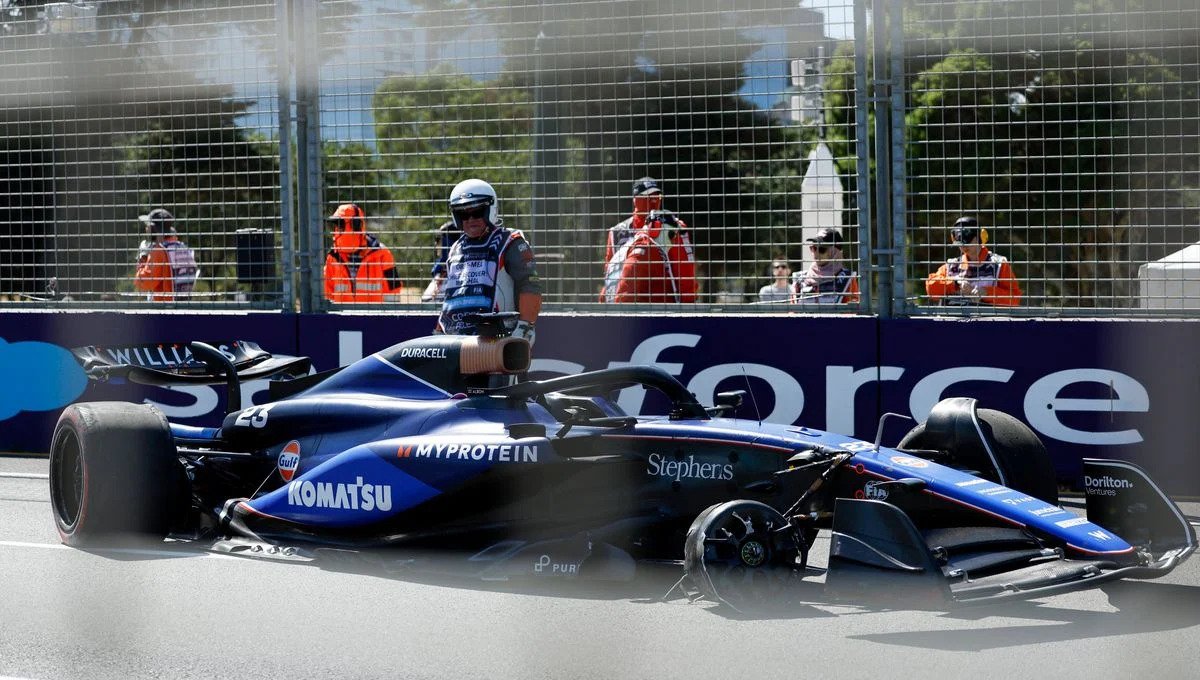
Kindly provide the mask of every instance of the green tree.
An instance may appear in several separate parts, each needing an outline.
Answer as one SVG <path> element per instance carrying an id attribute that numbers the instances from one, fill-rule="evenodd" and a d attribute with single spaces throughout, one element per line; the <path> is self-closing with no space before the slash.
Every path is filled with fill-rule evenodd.
<path id="1" fill-rule="evenodd" d="M 644 4 L 551 2 L 534 4 L 424 0 L 415 4 L 442 17 L 453 17 L 452 25 L 487 27 L 488 34 L 502 33 L 503 75 L 487 87 L 520 90 L 533 119 L 524 123 L 523 133 L 533 137 L 520 148 L 529 155 L 528 190 L 537 251 L 554 255 L 561 269 L 544 277 L 553 300 L 592 301 L 603 275 L 601 261 L 607 227 L 629 215 L 629 183 L 642 174 L 665 180 L 669 206 L 692 225 L 703 286 L 710 293 L 762 275 L 762 264 L 772 258 L 772 243 L 800 243 L 798 221 L 805 134 L 744 100 L 737 92 L 745 82 L 746 59 L 761 46 L 747 34 L 746 27 L 765 26 L 788 10 L 789 3 L 755 0 L 739 4 L 737 13 L 718 0 L 664 0 Z M 488 134 L 486 116 L 474 115 L 469 127 Z M 450 90 L 428 97 L 428 105 L 437 106 L 453 95 Z M 452 36 L 445 36 L 438 49 L 452 50 Z M 441 132 L 428 128 L 412 132 L 433 136 Z M 451 146 L 464 137 L 447 135 Z M 471 87 L 465 81 L 449 87 Z"/>
<path id="2" fill-rule="evenodd" d="M 57 276 L 61 287 L 78 299 L 92 299 L 129 288 L 140 230 L 136 215 L 159 204 L 175 212 L 190 244 L 199 248 L 207 286 L 231 281 L 232 231 L 238 227 L 278 224 L 278 146 L 255 138 L 239 123 L 257 102 L 236 96 L 232 84 L 214 81 L 212 74 L 228 72 L 228 44 L 243 51 L 233 61 L 275 63 L 275 0 L 113 0 L 88 5 L 96 10 L 93 23 L 51 22 L 43 0 L 23 0 L 10 4 L 0 22 L 7 57 L 0 68 L 0 138 L 5 139 L 5 154 L 30 170 L 25 177 L 10 175 L 0 180 L 0 192 L 24 197 L 21 209 L 0 208 L 0 235 L 18 234 L 35 255 L 23 258 L 19 284 L 31 288 L 31 280 Z M 327 55 L 336 52 L 357 3 L 342 3 L 338 14 L 325 17 Z M 0 295 L 17 285 L 0 279 Z"/>
<path id="3" fill-rule="evenodd" d="M 246 128 L 236 126 L 235 119 L 244 114 L 249 102 L 233 100 L 228 91 L 215 87 L 209 96 L 197 97 L 195 87 L 185 101 L 157 102 L 134 108 L 130 113 L 149 122 L 148 131 L 126 135 L 122 141 L 126 160 L 120 165 L 128 189 L 136 192 L 138 206 L 145 210 L 162 205 L 175 213 L 177 230 L 195 252 L 203 273 L 197 289 L 201 292 L 224 292 L 238 288 L 235 275 L 236 229 L 249 227 L 276 229 L 279 221 L 279 183 L 278 142 L 252 137 Z M 135 243 L 141 236 L 134 214 L 129 217 L 129 237 Z M 187 126 L 176 125 L 182 119 L 193 123 Z"/>
<path id="4" fill-rule="evenodd" d="M 1013 260 L 1031 305 L 1111 307 L 1133 304 L 1137 265 L 1200 238 L 1192 213 L 1200 152 L 1197 118 L 1197 61 L 1200 29 L 1194 12 L 1166 12 L 1154 1 L 1060 0 L 1053 2 L 957 3 L 915 2 L 906 14 L 906 54 L 909 259 L 931 263 L 946 256 L 945 227 L 960 212 L 980 212 L 1002 241 L 1002 250 Z M 1123 24 L 1136 14 L 1147 30 L 1129 32 Z M 925 272 L 914 272 L 914 296 Z"/>
<path id="5" fill-rule="evenodd" d="M 450 189 L 462 179 L 477 177 L 489 181 L 501 196 L 502 214 L 510 218 L 528 215 L 531 183 L 530 162 L 532 115 L 528 92 L 506 80 L 480 82 L 467 76 L 443 70 L 420 76 L 395 76 L 387 79 L 377 88 L 373 105 L 380 158 L 384 166 L 395 169 L 398 182 L 392 195 L 395 227 L 392 246 L 406 279 L 420 279 L 428 275 L 435 230 L 448 216 L 445 208 Z"/>

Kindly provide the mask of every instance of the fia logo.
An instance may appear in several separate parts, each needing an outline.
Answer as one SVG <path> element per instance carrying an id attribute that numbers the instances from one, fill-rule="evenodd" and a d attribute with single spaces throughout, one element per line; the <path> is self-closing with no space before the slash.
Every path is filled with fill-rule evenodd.
<path id="1" fill-rule="evenodd" d="M 864 486 L 864 495 L 866 499 L 883 501 L 890 497 L 886 487 L 880 487 L 881 482 L 873 481 L 868 481 Z"/>

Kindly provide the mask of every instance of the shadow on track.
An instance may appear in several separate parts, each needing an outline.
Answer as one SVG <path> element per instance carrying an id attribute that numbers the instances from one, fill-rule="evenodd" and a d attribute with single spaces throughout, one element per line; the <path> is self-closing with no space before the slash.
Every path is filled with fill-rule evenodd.
<path id="1" fill-rule="evenodd" d="M 399 554 L 319 549 L 320 559 L 282 559 L 261 554 L 212 552 L 202 542 L 167 542 L 112 549 L 89 549 L 85 552 L 116 561 L 130 561 L 217 557 L 255 562 L 278 562 L 284 568 L 316 567 L 324 571 L 458 590 L 517 594 L 580 600 L 625 601 L 637 604 L 693 605 L 700 611 L 733 621 L 835 618 L 914 609 L 903 605 L 842 601 L 824 595 L 822 578 L 800 582 L 791 597 L 743 612 L 706 600 L 693 600 L 680 586 L 682 564 L 665 562 L 640 563 L 632 580 L 609 581 L 578 577 L 521 575 L 503 580 L 484 580 L 463 554 L 426 552 Z M 996 617 L 1011 620 L 999 627 L 968 630 L 939 630 L 864 634 L 855 638 L 888 644 L 951 651 L 977 651 L 1058 641 L 1181 629 L 1200 625 L 1200 586 L 1143 581 L 1116 581 L 1102 586 L 1116 612 L 1054 606 L 1062 600 L 1014 600 L 949 609 L 933 608 L 940 616 L 975 621 Z M 1037 621 L 1036 625 L 1008 625 L 1013 618 Z"/>
<path id="2" fill-rule="evenodd" d="M 1120 581 L 1105 585 L 1110 603 L 1119 611 L 1107 612 L 1063 608 L 1033 601 L 1017 601 L 994 605 L 985 605 L 949 612 L 943 616 L 974 621 L 995 617 L 1041 621 L 1038 625 L 1008 625 L 986 628 L 866 634 L 852 638 L 881 643 L 946 651 L 977 651 L 1047 643 L 1184 629 L 1200 625 L 1200 586 L 1134 581 Z M 1047 621 L 1062 625 L 1045 625 Z"/>

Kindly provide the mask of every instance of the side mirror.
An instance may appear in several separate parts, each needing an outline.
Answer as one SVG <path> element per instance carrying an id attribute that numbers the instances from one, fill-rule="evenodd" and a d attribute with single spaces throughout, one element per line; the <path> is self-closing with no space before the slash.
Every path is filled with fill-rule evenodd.
<path id="1" fill-rule="evenodd" d="M 881 482 L 875 485 L 875 489 L 885 489 L 889 491 L 918 492 L 925 490 L 927 485 L 923 480 L 912 478 L 902 478 L 885 482 Z"/>
<path id="2" fill-rule="evenodd" d="M 714 400 L 715 404 L 713 408 L 707 409 L 710 415 L 721 417 L 732 414 L 742 405 L 744 398 L 747 393 L 745 390 L 737 390 L 718 393 Z"/>

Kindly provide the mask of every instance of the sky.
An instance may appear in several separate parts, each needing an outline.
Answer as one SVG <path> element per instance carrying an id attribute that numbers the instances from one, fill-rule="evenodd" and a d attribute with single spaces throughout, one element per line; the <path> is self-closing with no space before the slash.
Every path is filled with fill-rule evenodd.
<path id="1" fill-rule="evenodd" d="M 404 71 L 403 65 L 411 65 L 411 71 L 421 72 L 429 67 L 420 34 L 412 35 L 413 52 L 409 53 L 403 48 L 393 48 L 401 14 L 367 14 L 359 18 L 359 27 L 354 30 L 355 43 L 365 46 L 358 52 L 347 53 L 322 68 L 322 138 L 346 141 L 361 141 L 373 146 L 374 138 L 371 104 L 373 92 L 389 70 Z M 765 46 L 752 56 L 746 67 L 746 83 L 739 92 L 745 98 L 763 110 L 778 105 L 789 93 L 789 71 L 785 28 L 765 27 L 745 31 L 753 38 L 763 41 Z M 482 80 L 498 75 L 502 65 L 496 40 L 459 40 L 461 53 L 453 56 L 457 68 L 463 72 L 479 74 Z M 269 136 L 275 135 L 275 112 L 277 108 L 274 84 L 266 88 L 259 78 L 258 82 L 238 84 L 238 95 L 260 100 L 240 122 Z M 836 39 L 850 39 L 853 35 L 853 13 L 851 0 L 801 0 L 799 6 L 817 10 L 825 15 L 825 34 Z M 351 59 L 364 63 L 351 66 Z"/>

